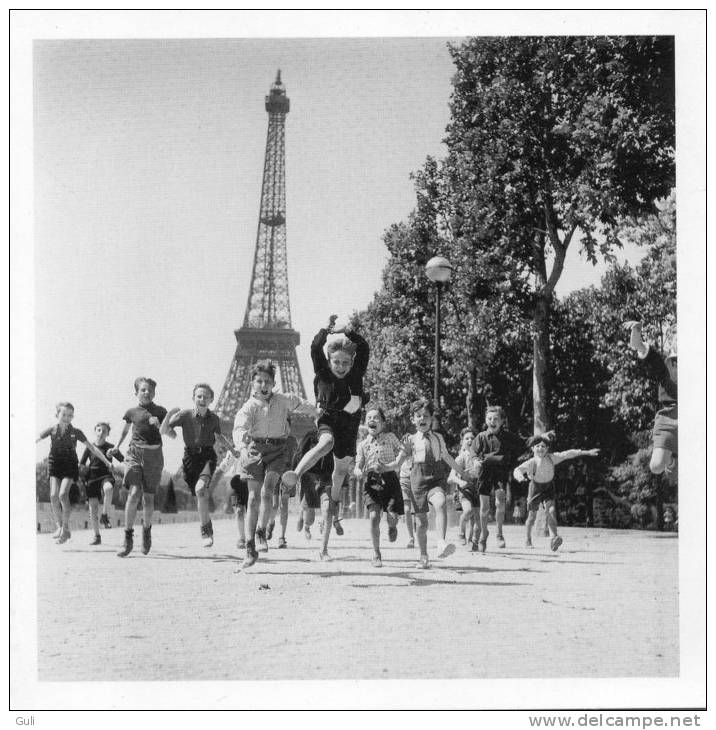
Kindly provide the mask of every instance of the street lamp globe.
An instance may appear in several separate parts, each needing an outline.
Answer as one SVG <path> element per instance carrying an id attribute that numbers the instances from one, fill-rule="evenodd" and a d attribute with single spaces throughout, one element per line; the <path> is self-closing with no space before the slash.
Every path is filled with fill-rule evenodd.
<path id="1" fill-rule="evenodd" d="M 440 256 L 435 256 L 428 261 L 425 268 L 428 278 L 432 281 L 438 283 L 443 283 L 448 281 L 451 277 L 453 269 L 452 265 L 448 259 Z"/>

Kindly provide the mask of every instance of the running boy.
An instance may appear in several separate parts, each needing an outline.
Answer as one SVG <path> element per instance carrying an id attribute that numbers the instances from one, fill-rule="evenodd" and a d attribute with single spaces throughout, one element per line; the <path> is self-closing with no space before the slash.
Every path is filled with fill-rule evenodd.
<path id="1" fill-rule="evenodd" d="M 473 474 L 476 478 L 480 500 L 480 528 L 479 543 L 475 539 L 477 535 L 473 536 L 472 549 L 485 553 L 488 534 L 488 525 L 491 493 L 495 495 L 495 514 L 497 526 L 497 544 L 500 549 L 506 547 L 503 532 L 506 505 L 510 500 L 510 482 L 511 472 L 519 456 L 525 450 L 525 442 L 518 436 L 504 428 L 505 413 L 502 407 L 493 405 L 487 408 L 485 419 L 487 429 L 479 433 L 472 444 L 472 455 L 476 462 Z"/>
<path id="2" fill-rule="evenodd" d="M 459 538 L 462 545 L 468 544 L 466 534 L 472 537 L 475 514 L 480 505 L 480 501 L 477 483 L 477 478 L 471 475 L 478 469 L 478 462 L 472 454 L 471 449 L 475 436 L 474 431 L 468 427 L 461 430 L 460 452 L 454 461 L 468 474 L 467 479 L 462 479 L 452 469 L 448 478 L 448 483 L 455 485 L 462 509 L 459 524 Z"/>
<path id="3" fill-rule="evenodd" d="M 431 430 L 435 408 L 430 400 L 422 399 L 412 404 L 411 411 L 413 424 L 417 433 L 403 437 L 401 455 L 396 466 L 399 466 L 403 458 L 411 456 L 413 464 L 411 472 L 410 498 L 417 521 L 417 533 L 420 555 L 417 567 L 425 569 L 430 567 L 427 550 L 427 538 L 429 506 L 433 505 L 436 515 L 436 528 L 438 535 L 437 558 L 450 556 L 455 550 L 454 544 L 446 542 L 447 518 L 447 509 L 444 479 L 437 475 L 439 462 L 444 462 L 463 478 L 467 475 L 449 453 L 441 434 Z"/>
<path id="4" fill-rule="evenodd" d="M 675 472 L 678 451 L 677 360 L 677 336 L 676 325 L 671 326 L 667 334 L 667 356 L 662 356 L 642 339 L 641 322 L 630 321 L 624 326 L 630 330 L 630 347 L 635 350 L 649 372 L 659 382 L 658 397 L 660 408 L 657 412 L 653 429 L 653 448 L 649 469 L 655 474 Z"/>
<path id="5" fill-rule="evenodd" d="M 196 497 L 200 523 L 200 531 L 203 547 L 213 546 L 213 527 L 210 517 L 209 509 L 210 483 L 217 466 L 217 456 L 214 446 L 217 436 L 223 439 L 219 417 L 208 408 L 214 398 L 213 388 L 205 383 L 198 383 L 193 389 L 194 408 L 182 410 L 178 408 L 171 409 L 161 429 L 161 434 L 176 438 L 175 427 L 181 427 L 185 447 L 182 465 L 184 476 L 192 495 Z"/>
<path id="6" fill-rule="evenodd" d="M 143 504 L 143 530 L 142 553 L 146 555 L 150 551 L 152 542 L 151 533 L 155 493 L 160 482 L 164 463 L 160 428 L 168 415 L 166 409 L 153 402 L 157 384 L 153 379 L 141 376 L 134 380 L 134 388 L 138 401 L 138 405 L 127 410 L 123 417 L 125 423 L 119 440 L 116 446 L 108 451 L 108 455 L 114 457 L 131 429 L 132 433 L 125 459 L 125 471 L 123 484 L 129 491 L 125 509 L 125 537 L 123 546 L 117 554 L 118 557 L 125 557 L 133 551 L 134 524 L 140 499 Z"/>
<path id="7" fill-rule="evenodd" d="M 83 432 L 71 425 L 74 414 L 74 406 L 68 402 L 59 402 L 56 407 L 57 424 L 49 427 L 40 432 L 36 443 L 49 436 L 51 441 L 48 463 L 50 482 L 50 500 L 52 512 L 57 528 L 53 536 L 59 545 L 70 539 L 69 520 L 71 507 L 69 495 L 70 486 L 79 479 L 79 464 L 76 449 L 78 443 L 83 443 L 92 454 L 109 469 L 112 464 L 102 451 L 88 441 Z"/>
<path id="8" fill-rule="evenodd" d="M 294 471 L 287 471 L 282 479 L 289 486 L 293 486 L 300 478 L 319 459 L 333 450 L 334 461 L 329 517 L 339 517 L 339 501 L 343 485 L 356 453 L 356 444 L 361 415 L 360 410 L 366 399 L 363 388 L 363 379 L 369 360 L 369 344 L 349 325 L 335 330 L 336 315 L 331 315 L 327 327 L 319 330 L 311 345 L 311 354 L 315 373 L 314 390 L 320 412 L 318 420 L 318 443 L 301 460 Z M 329 334 L 344 334 L 327 345 L 328 359 L 323 351 Z M 325 528 L 329 533 L 333 523 L 332 519 L 327 519 Z"/>
<path id="9" fill-rule="evenodd" d="M 94 532 L 94 537 L 91 545 L 101 545 L 100 524 L 107 529 L 112 528 L 108 515 L 111 505 L 115 480 L 110 468 L 87 448 L 84 452 L 79 464 L 86 470 L 85 479 L 85 489 L 89 504 L 90 517 Z M 106 440 L 110 430 L 109 423 L 101 422 L 95 425 L 95 438 L 94 445 L 106 456 L 108 451 L 115 446 Z M 102 517 L 98 517 L 99 499 L 103 500 Z M 120 454 L 116 454 L 115 458 L 121 462 L 125 458 Z M 83 466 L 89 461 L 88 467 Z"/>
<path id="10" fill-rule="evenodd" d="M 244 567 L 252 566 L 258 558 L 256 547 L 263 552 L 267 552 L 266 529 L 270 517 L 274 492 L 284 471 L 288 468 L 290 456 L 287 445 L 289 430 L 288 416 L 292 412 L 305 412 L 316 416 L 315 408 L 297 395 L 274 392 L 275 380 L 275 366 L 267 361 L 260 361 L 254 367 L 252 373 L 252 394 L 236 414 L 233 431 L 234 446 L 239 452 L 239 469 L 248 476 L 248 499 L 245 528 L 247 540 Z"/>
<path id="11" fill-rule="evenodd" d="M 582 450 L 576 449 L 559 452 L 549 453 L 553 437 L 551 432 L 529 438 L 527 445 L 532 449 L 533 457 L 515 468 L 513 474 L 518 481 L 530 480 L 527 504 L 529 510 L 526 525 L 526 547 L 532 548 L 532 530 L 540 504 L 544 503 L 551 539 L 550 548 L 555 552 L 564 541 L 557 533 L 554 480 L 554 467 L 561 462 L 585 456 L 599 456 L 599 449 Z"/>
<path id="12" fill-rule="evenodd" d="M 393 433 L 385 430 L 386 424 L 385 414 L 380 407 L 370 408 L 366 415 L 367 436 L 358 444 L 356 464 L 354 471 L 356 477 L 360 478 L 365 476 L 364 491 L 366 508 L 369 513 L 371 528 L 371 536 L 374 550 L 373 567 L 382 568 L 382 558 L 380 550 L 380 522 L 382 511 L 387 513 L 389 542 L 394 542 L 397 538 L 397 523 L 400 515 L 404 513 L 402 493 L 398 476 L 395 470 L 400 462 L 399 456 L 402 450 L 400 442 Z"/>

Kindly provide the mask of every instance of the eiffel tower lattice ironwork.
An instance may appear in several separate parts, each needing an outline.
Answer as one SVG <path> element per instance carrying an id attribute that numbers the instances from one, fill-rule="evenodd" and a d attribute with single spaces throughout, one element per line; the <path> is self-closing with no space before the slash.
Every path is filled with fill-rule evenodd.
<path id="1" fill-rule="evenodd" d="M 258 360 L 269 359 L 277 366 L 277 385 L 282 392 L 291 392 L 306 398 L 295 349 L 300 341 L 300 334 L 292 329 L 289 300 L 286 242 L 285 152 L 285 118 L 289 110 L 289 101 L 278 70 L 275 81 L 265 99 L 265 108 L 269 115 L 258 228 L 252 274 L 246 310 L 242 327 L 235 331 L 237 343 L 235 354 L 216 406 L 216 412 L 225 426 L 232 422 L 236 412 L 250 394 L 250 371 Z"/>

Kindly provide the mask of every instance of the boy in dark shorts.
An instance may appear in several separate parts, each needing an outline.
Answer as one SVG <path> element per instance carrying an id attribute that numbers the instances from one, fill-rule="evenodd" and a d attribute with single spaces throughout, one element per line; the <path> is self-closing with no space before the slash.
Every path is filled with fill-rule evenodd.
<path id="1" fill-rule="evenodd" d="M 83 443 L 92 454 L 109 469 L 112 465 L 105 454 L 89 442 L 82 431 L 72 426 L 71 422 L 74 416 L 74 406 L 68 402 L 61 402 L 56 405 L 57 424 L 41 431 L 36 441 L 36 443 L 49 436 L 51 441 L 48 463 L 50 482 L 50 504 L 57 528 L 53 536 L 60 545 L 70 539 L 69 521 L 71 506 L 69 491 L 79 476 L 79 465 L 76 448 L 78 443 Z"/>
<path id="2" fill-rule="evenodd" d="M 296 487 L 289 488 L 280 483 L 278 488 L 274 490 L 272 509 L 272 514 L 267 527 L 266 538 L 269 542 L 273 535 L 275 528 L 276 516 L 278 515 L 280 527 L 280 534 L 278 538 L 278 548 L 283 549 L 287 548 L 286 532 L 288 521 L 289 502 L 290 498 L 295 496 L 296 492 Z M 292 462 L 298 445 L 296 439 L 293 435 L 289 434 L 287 438 L 287 450 L 290 455 L 290 460 Z"/>
<path id="3" fill-rule="evenodd" d="M 553 436 L 551 432 L 530 438 L 526 444 L 533 450 L 533 457 L 515 468 L 513 474 L 514 478 L 521 482 L 529 479 L 530 483 L 527 502 L 529 512 L 526 523 L 526 547 L 532 548 L 532 530 L 540 504 L 544 503 L 551 540 L 550 547 L 555 552 L 563 542 L 557 531 L 554 478 L 554 467 L 563 461 L 588 456 L 598 456 L 599 449 L 582 450 L 576 449 L 560 452 L 550 453 Z"/>
<path id="4" fill-rule="evenodd" d="M 327 327 L 319 330 L 311 345 L 311 355 L 315 373 L 314 388 L 318 406 L 321 412 L 317 422 L 318 430 L 318 443 L 301 460 L 294 471 L 287 471 L 282 479 L 286 485 L 293 486 L 300 478 L 318 459 L 332 451 L 334 461 L 329 519 L 338 515 L 341 492 L 356 452 L 356 444 L 361 415 L 360 410 L 366 399 L 363 387 L 363 379 L 369 360 L 369 345 L 349 324 L 341 328 L 335 329 L 336 315 L 331 315 Z M 343 334 L 343 337 L 328 344 L 326 357 L 324 349 L 329 334 Z M 325 521 L 325 529 L 330 532 L 332 518 Z M 326 551 L 321 553 L 322 559 L 328 559 Z"/>
<path id="5" fill-rule="evenodd" d="M 467 480 L 459 477 L 452 469 L 448 478 L 448 484 L 453 484 L 456 488 L 456 494 L 461 513 L 458 531 L 459 539 L 462 545 L 468 544 L 466 534 L 472 536 L 475 519 L 475 513 L 479 510 L 480 501 L 476 477 L 470 476 Z M 475 432 L 469 426 L 461 431 L 460 452 L 454 461 L 469 474 L 477 466 L 471 452 L 471 447 L 475 437 Z"/>
<path id="6" fill-rule="evenodd" d="M 494 491 L 497 534 L 497 546 L 503 549 L 506 545 L 503 534 L 503 527 L 506 505 L 510 500 L 510 486 L 511 472 L 519 457 L 525 451 L 525 443 L 522 438 L 504 428 L 506 416 L 501 406 L 489 406 L 486 411 L 485 421 L 488 429 L 479 433 L 472 443 L 472 455 L 478 464 L 475 471 L 480 499 L 479 542 L 475 533 L 472 539 L 472 549 L 485 553 L 488 534 L 488 525 L 491 495 Z"/>
<path id="7" fill-rule="evenodd" d="M 110 468 L 87 448 L 80 461 L 80 466 L 84 473 L 85 490 L 89 505 L 90 518 L 94 533 L 94 537 L 90 545 L 101 545 L 100 524 L 107 529 L 112 528 L 108 515 L 111 505 L 115 480 Z M 106 440 L 110 432 L 110 425 L 104 421 L 95 425 L 95 440 L 94 445 L 106 456 L 109 450 L 115 448 L 113 444 Z M 102 516 L 98 518 L 99 503 L 101 499 L 103 503 Z M 120 453 L 114 457 L 120 462 L 124 459 Z"/>
<path id="8" fill-rule="evenodd" d="M 288 468 L 290 456 L 287 441 L 290 431 L 288 418 L 291 412 L 304 412 L 315 416 L 316 408 L 297 395 L 274 392 L 275 380 L 275 366 L 267 361 L 260 361 L 254 367 L 252 373 L 252 395 L 236 414 L 233 431 L 233 442 L 239 454 L 238 471 L 247 475 L 249 492 L 246 519 L 247 553 L 242 567 L 250 567 L 258 559 L 257 542 L 259 551 L 267 552 L 266 528 L 271 514 L 274 492 L 284 471 Z"/>
<path id="9" fill-rule="evenodd" d="M 153 402 L 157 382 L 150 378 L 139 376 L 133 383 L 138 402 L 137 406 L 127 410 L 123 417 L 125 423 L 119 440 L 116 446 L 108 451 L 108 456 L 115 457 L 131 428 L 132 434 L 125 458 L 125 471 L 123 484 L 129 491 L 125 509 L 125 537 L 123 546 L 117 553 L 117 557 L 125 557 L 133 551 L 134 524 L 139 503 L 142 499 L 143 509 L 143 530 L 142 553 L 146 555 L 151 550 L 152 540 L 151 533 L 155 494 L 160 482 L 164 463 L 160 429 L 167 416 L 167 410 Z"/>
<path id="10" fill-rule="evenodd" d="M 192 495 L 196 497 L 200 523 L 200 531 L 203 547 L 213 546 L 213 528 L 209 511 L 209 489 L 212 477 L 216 469 L 217 457 L 214 447 L 217 435 L 222 438 L 219 417 L 208 408 L 214 398 L 213 389 L 207 383 L 200 383 L 194 386 L 192 398 L 195 408 L 182 410 L 178 408 L 171 409 L 161 434 L 176 438 L 175 427 L 181 427 L 185 447 L 182 465 L 185 480 L 190 489 Z"/>
<path id="11" fill-rule="evenodd" d="M 315 509 L 324 508 L 323 521 L 327 520 L 330 502 L 330 492 L 333 466 L 331 454 L 329 453 L 322 457 L 305 473 L 301 476 L 300 487 L 300 511 L 297 523 L 297 532 L 303 532 L 306 539 L 310 540 L 312 536 L 310 528 L 315 523 Z M 297 462 L 316 445 L 319 436 L 315 430 L 306 434 L 298 444 L 294 461 Z"/>
<path id="12" fill-rule="evenodd" d="M 641 323 L 632 320 L 624 326 L 630 330 L 630 347 L 636 351 L 639 358 L 644 364 L 650 374 L 659 383 L 658 398 L 660 408 L 657 412 L 653 429 L 653 448 L 649 469 L 655 474 L 675 472 L 678 452 L 677 357 L 676 325 L 670 326 L 667 336 L 666 350 L 670 353 L 664 357 L 642 339 Z"/>

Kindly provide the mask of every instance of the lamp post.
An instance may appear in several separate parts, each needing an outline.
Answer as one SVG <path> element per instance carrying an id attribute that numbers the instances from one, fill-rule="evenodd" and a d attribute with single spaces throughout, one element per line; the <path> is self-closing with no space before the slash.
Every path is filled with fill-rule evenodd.
<path id="1" fill-rule="evenodd" d="M 449 260 L 443 257 L 435 256 L 428 261 L 425 268 L 428 277 L 436 286 L 436 314 L 435 337 L 434 376 L 434 391 L 433 398 L 436 409 L 440 409 L 440 331 L 441 296 L 442 286 L 451 278 L 453 267 Z"/>

